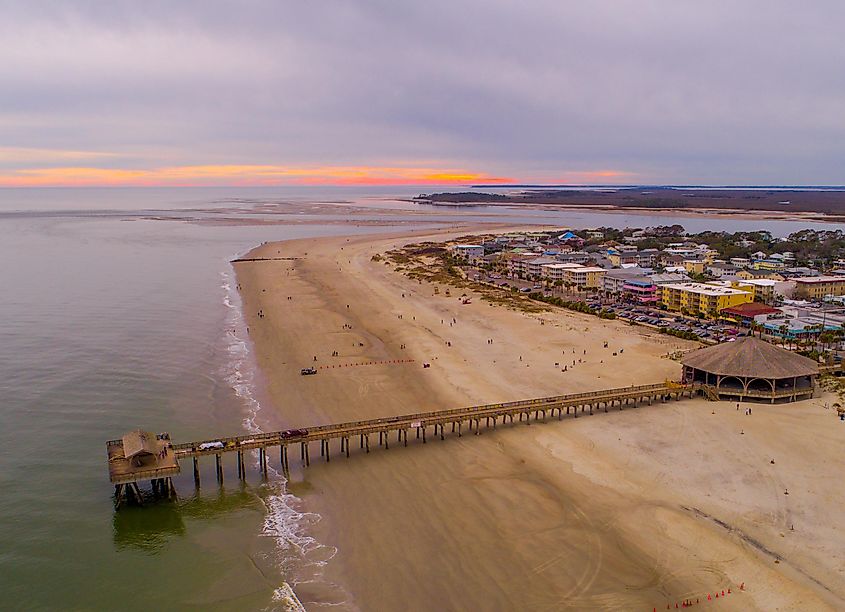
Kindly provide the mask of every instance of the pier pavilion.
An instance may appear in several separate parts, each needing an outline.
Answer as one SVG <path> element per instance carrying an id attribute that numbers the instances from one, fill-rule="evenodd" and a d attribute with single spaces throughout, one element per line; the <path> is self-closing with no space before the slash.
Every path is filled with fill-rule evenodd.
<path id="1" fill-rule="evenodd" d="M 711 399 L 749 399 L 776 402 L 788 402 L 812 398 L 820 366 L 811 359 L 799 355 L 752 336 L 746 336 L 731 342 L 724 343 L 701 349 L 688 354 L 682 359 L 684 383 L 702 385 L 704 390 Z"/>

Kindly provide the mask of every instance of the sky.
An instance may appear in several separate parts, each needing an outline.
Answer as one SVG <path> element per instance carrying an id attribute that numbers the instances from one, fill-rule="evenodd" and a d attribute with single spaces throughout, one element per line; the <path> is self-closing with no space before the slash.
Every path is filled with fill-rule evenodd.
<path id="1" fill-rule="evenodd" d="M 845 3 L 840 0 L 787 1 L 773 0 L 425 0 L 278 0 L 0 1 L 0 186 L 131 185 L 226 185 L 555 183 L 626 184 L 845 184 Z"/>

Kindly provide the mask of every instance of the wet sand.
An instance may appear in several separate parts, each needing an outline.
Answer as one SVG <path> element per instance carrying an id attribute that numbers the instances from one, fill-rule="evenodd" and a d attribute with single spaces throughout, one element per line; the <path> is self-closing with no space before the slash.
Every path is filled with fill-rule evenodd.
<path id="1" fill-rule="evenodd" d="M 335 453 L 330 464 L 321 463 L 315 447 L 309 470 L 294 469 L 289 488 L 322 517 L 314 536 L 339 550 L 327 566 L 325 578 L 348 591 L 345 610 L 547 610 L 570 609 L 651 610 L 732 587 L 734 593 L 719 605 L 735 610 L 824 610 L 845 606 L 845 533 L 840 529 L 845 492 L 837 484 L 844 466 L 840 450 L 845 428 L 815 400 L 789 406 L 756 406 L 752 417 L 729 405 L 692 400 L 595 415 L 587 418 L 482 430 L 482 435 L 411 441 L 408 448 L 374 449 L 367 457 L 355 447 L 349 460 Z M 299 259 L 237 263 L 235 268 L 269 401 L 282 426 L 293 427 L 677 379 L 680 366 L 663 355 L 692 344 L 622 323 L 564 311 L 527 315 L 475 300 L 468 305 L 407 278 L 371 257 L 423 237 L 416 235 L 316 239 L 262 245 L 247 257 L 295 257 Z M 336 592 L 316 583 L 296 585 L 297 593 L 310 610 L 340 602 Z M 349 364 L 411 359 L 412 363 L 357 366 Z M 300 376 L 299 369 L 323 365 L 316 376 Z"/>

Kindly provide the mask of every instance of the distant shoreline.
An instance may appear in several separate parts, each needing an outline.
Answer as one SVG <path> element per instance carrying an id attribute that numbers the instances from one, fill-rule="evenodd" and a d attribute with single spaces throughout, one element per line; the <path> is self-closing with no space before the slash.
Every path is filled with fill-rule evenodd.
<path id="1" fill-rule="evenodd" d="M 527 189 L 517 194 L 504 194 L 481 192 L 470 192 L 421 194 L 412 201 L 435 206 L 462 207 L 481 206 L 518 206 L 538 210 L 572 209 L 614 211 L 724 215 L 765 214 L 766 218 L 800 220 L 839 223 L 845 221 L 845 192 L 833 190 L 804 191 L 741 189 L 657 189 L 644 188 L 607 191 L 593 191 L 573 189 Z"/>

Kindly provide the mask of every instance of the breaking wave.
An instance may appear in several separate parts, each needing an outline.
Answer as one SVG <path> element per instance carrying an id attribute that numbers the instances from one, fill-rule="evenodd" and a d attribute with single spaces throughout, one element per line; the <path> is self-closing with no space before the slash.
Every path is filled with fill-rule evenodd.
<path id="1" fill-rule="evenodd" d="M 260 536 L 273 539 L 273 562 L 279 569 L 284 581 L 274 590 L 273 601 L 268 610 L 304 610 L 294 589 L 299 585 L 322 583 L 323 568 L 336 555 L 336 548 L 322 544 L 308 533 L 321 518 L 318 514 L 305 511 L 301 500 L 287 490 L 287 481 L 283 474 L 268 466 L 268 479 L 258 492 L 266 510 Z M 234 276 L 234 270 L 221 273 L 221 287 L 224 291 L 223 303 L 227 308 L 226 321 L 226 342 L 228 357 L 223 376 L 245 408 L 243 426 L 248 433 L 261 433 L 262 429 L 259 423 L 262 407 L 256 396 L 257 365 L 253 357 L 240 297 Z M 335 585 L 325 584 L 326 590 L 335 593 L 340 589 Z M 348 601 L 330 603 L 323 600 L 324 605 L 334 606 L 348 603 Z M 257 450 L 253 456 L 255 468 L 259 465 Z"/>

